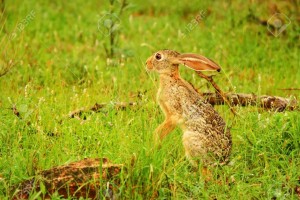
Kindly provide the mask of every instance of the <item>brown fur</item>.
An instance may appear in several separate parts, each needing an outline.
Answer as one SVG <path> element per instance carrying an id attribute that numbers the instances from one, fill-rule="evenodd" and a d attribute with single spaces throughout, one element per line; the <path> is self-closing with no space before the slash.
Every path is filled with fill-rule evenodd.
<path id="1" fill-rule="evenodd" d="M 162 139 L 166 136 L 178 125 L 180 126 L 183 131 L 183 143 L 186 155 L 195 167 L 199 161 L 205 165 L 208 165 L 225 162 L 229 156 L 232 144 L 230 132 L 221 116 L 219 115 L 209 103 L 205 103 L 204 100 L 191 84 L 182 79 L 179 74 L 178 67 L 179 64 L 177 58 L 180 54 L 178 52 L 170 50 L 163 50 L 157 52 L 149 58 L 146 63 L 148 69 L 157 71 L 160 76 L 160 83 L 157 95 L 157 99 L 160 106 L 165 115 L 165 120 L 156 130 L 156 137 Z M 159 61 L 155 58 L 158 52 L 162 57 Z M 193 62 L 193 66 L 197 64 Z M 218 71 L 220 68 L 216 68 Z"/>

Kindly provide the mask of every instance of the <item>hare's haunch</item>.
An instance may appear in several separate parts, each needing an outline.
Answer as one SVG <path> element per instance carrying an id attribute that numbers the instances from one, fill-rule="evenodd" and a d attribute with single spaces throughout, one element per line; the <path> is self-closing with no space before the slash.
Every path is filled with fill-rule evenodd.
<path id="1" fill-rule="evenodd" d="M 152 70 L 158 72 L 160 76 L 160 84 L 157 96 L 157 100 L 165 115 L 165 121 L 156 129 L 155 133 L 161 140 L 178 125 L 183 129 L 183 143 L 186 155 L 195 167 L 199 161 L 205 165 L 208 165 L 226 162 L 229 156 L 232 144 L 230 132 L 221 116 L 214 109 L 210 104 L 205 102 L 199 93 L 195 90 L 193 86 L 181 78 L 178 69 L 180 63 L 196 71 L 203 71 L 207 70 L 214 71 L 220 71 L 220 67 L 213 61 L 203 56 L 196 54 L 181 54 L 175 51 L 169 50 L 162 50 L 157 52 L 146 60 L 147 70 Z"/>

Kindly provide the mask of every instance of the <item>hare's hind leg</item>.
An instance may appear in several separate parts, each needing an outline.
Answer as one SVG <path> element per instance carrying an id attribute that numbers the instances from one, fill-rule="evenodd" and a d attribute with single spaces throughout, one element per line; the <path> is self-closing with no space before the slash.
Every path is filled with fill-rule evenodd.
<path id="1" fill-rule="evenodd" d="M 206 164 L 206 159 L 207 153 L 204 146 L 203 141 L 201 137 L 199 137 L 199 133 L 198 133 L 191 131 L 185 131 L 183 135 L 183 146 L 184 144 L 186 158 L 187 158 L 194 169 L 194 170 L 198 171 L 199 169 L 203 179 L 206 182 L 211 181 L 213 177 L 211 171 L 207 168 Z"/>
<path id="2" fill-rule="evenodd" d="M 203 159 L 206 155 L 206 152 L 202 141 L 200 137 L 199 139 L 199 133 L 187 130 L 188 131 L 184 131 L 183 138 L 183 143 L 185 150 L 185 154 L 187 158 L 190 162 L 192 166 L 197 167 L 199 164 L 199 162 L 203 162 L 202 158 Z"/>

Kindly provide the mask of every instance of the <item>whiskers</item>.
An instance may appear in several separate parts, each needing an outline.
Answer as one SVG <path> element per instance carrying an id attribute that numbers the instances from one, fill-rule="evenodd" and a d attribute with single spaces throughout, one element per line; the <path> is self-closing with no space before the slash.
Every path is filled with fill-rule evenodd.
<path id="1" fill-rule="evenodd" d="M 146 71 L 146 72 L 148 76 L 152 82 L 154 86 L 156 89 L 157 91 L 159 87 L 158 86 L 156 83 L 154 76 L 155 75 L 151 75 L 151 72 L 149 70 L 148 71 L 145 63 L 140 57 L 138 58 L 139 60 L 138 62 L 141 64 L 138 66 L 143 66 L 143 69 L 142 70 Z"/>

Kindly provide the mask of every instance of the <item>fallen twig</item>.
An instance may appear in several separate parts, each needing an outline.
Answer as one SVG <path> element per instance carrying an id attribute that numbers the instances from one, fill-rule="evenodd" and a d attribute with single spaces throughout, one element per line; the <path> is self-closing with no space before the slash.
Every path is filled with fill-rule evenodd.
<path id="1" fill-rule="evenodd" d="M 82 108 L 71 112 L 69 115 L 70 118 L 76 118 L 74 117 L 82 115 L 82 113 L 87 112 L 97 112 L 101 109 L 109 105 L 111 105 L 110 103 L 102 103 L 100 104 L 96 103 L 96 104 L 89 108 Z M 123 110 L 127 108 L 128 107 L 132 106 L 136 106 L 138 104 L 135 102 L 128 102 L 130 103 L 124 102 L 117 102 L 112 104 L 117 110 Z"/>

